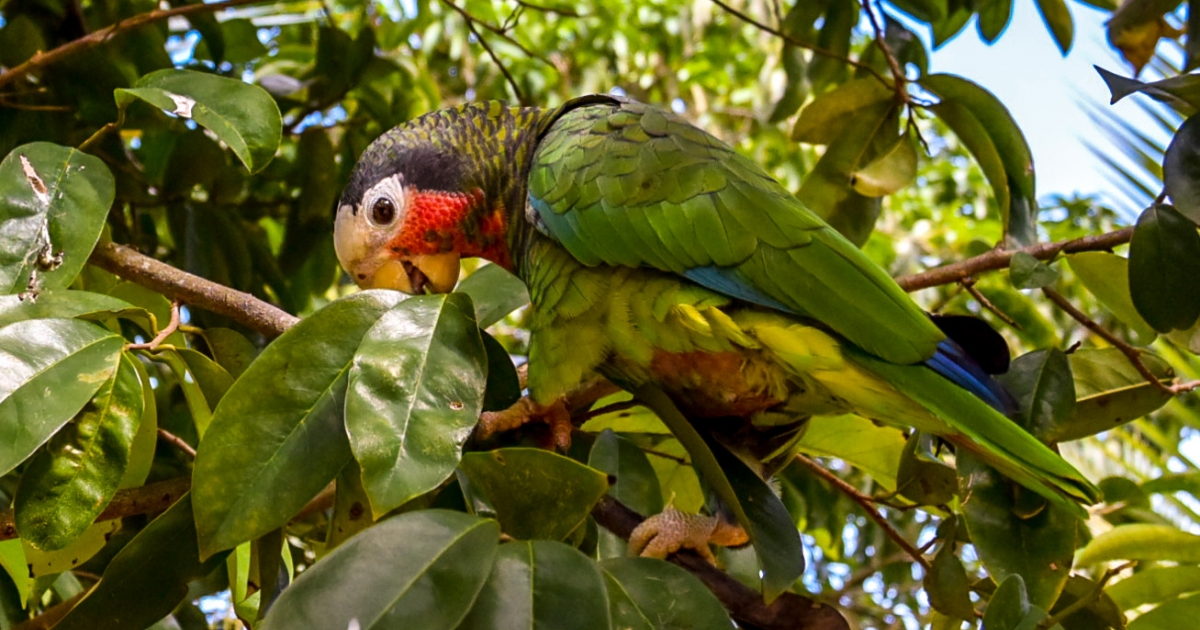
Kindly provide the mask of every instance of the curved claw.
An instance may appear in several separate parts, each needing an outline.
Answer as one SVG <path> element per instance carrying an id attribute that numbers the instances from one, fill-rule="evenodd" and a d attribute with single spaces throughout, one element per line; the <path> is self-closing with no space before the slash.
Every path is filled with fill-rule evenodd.
<path id="1" fill-rule="evenodd" d="M 570 446 L 573 426 L 569 411 L 564 400 L 560 398 L 547 405 L 540 404 L 527 397 L 523 397 L 507 409 L 496 412 L 485 412 L 481 414 L 476 430 L 479 438 L 486 439 L 496 433 L 513 430 L 531 422 L 540 421 L 549 425 L 554 444 L 560 451 L 566 451 Z"/>
<path id="2" fill-rule="evenodd" d="M 724 546 L 740 546 L 750 541 L 747 533 L 740 526 L 731 524 L 718 517 L 684 513 L 669 506 L 660 513 L 648 518 L 636 527 L 630 536 L 628 546 L 629 555 L 664 559 L 669 555 L 683 548 L 692 549 L 711 564 L 716 565 L 716 560 L 708 544 Z"/>

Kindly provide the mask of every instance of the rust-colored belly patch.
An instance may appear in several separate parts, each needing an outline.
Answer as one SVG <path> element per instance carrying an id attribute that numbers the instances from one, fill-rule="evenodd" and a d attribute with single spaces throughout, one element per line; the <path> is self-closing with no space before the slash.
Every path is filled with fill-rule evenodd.
<path id="1" fill-rule="evenodd" d="M 656 350 L 650 368 L 656 382 L 690 415 L 709 418 L 735 416 L 745 417 L 784 402 L 772 395 L 769 384 L 765 382 L 751 382 L 747 377 L 747 363 L 758 359 L 735 352 L 718 352 L 698 351 L 675 353 Z M 753 370 L 761 374 L 765 370 Z"/>

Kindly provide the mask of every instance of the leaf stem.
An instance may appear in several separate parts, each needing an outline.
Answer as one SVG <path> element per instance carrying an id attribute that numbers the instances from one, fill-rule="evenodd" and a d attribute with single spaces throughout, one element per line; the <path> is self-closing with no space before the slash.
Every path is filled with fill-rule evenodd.
<path id="1" fill-rule="evenodd" d="M 885 58 L 893 77 L 893 86 L 896 96 L 897 102 L 909 104 L 911 99 L 906 89 L 907 78 L 894 55 L 886 43 L 883 29 L 871 5 L 871 0 L 862 0 L 861 3 L 867 15 L 875 36 L 875 42 Z"/>
<path id="2" fill-rule="evenodd" d="M 196 451 L 185 441 L 181 438 L 160 427 L 157 431 L 159 438 L 171 444 L 187 455 L 190 459 L 194 460 L 196 456 Z"/>
<path id="3" fill-rule="evenodd" d="M 144 343 L 130 343 L 125 345 L 125 350 L 138 350 L 155 351 L 168 337 L 179 329 L 180 323 L 180 309 L 181 303 L 177 298 L 171 301 L 171 317 L 167 326 L 160 330 L 156 336 L 151 341 Z"/>

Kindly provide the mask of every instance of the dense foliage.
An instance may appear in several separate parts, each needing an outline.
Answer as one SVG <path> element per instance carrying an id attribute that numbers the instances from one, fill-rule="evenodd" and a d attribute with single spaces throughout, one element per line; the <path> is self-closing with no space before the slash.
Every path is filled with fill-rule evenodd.
<path id="1" fill-rule="evenodd" d="M 1158 42 L 1200 22 L 1179 0 L 1128 0 L 1108 22 L 1108 37 L 1132 66 L 1100 70 L 1115 98 L 1155 99 L 1172 108 L 1156 114 L 1175 138 L 1166 148 L 1112 116 L 1103 120 L 1140 171 L 1118 168 L 1146 208 L 1133 227 L 1094 198 L 1040 198 L 1029 147 L 1001 101 L 969 77 L 928 73 L 929 50 L 956 36 L 1002 38 L 1014 0 L 750 1 L 501 0 L 307 1 L 0 0 L 0 467 L 0 627 L 193 628 L 236 623 L 265 628 L 418 627 L 729 628 L 729 615 L 744 627 L 936 627 L 1187 628 L 1200 609 L 1200 467 L 1187 454 L 1200 418 L 1194 379 L 1200 378 L 1200 121 L 1200 79 L 1186 73 L 1200 56 L 1188 37 L 1156 59 Z M 1048 504 L 930 437 L 847 416 L 812 418 L 797 459 L 768 485 L 622 395 L 591 388 L 572 397 L 578 428 L 568 453 L 550 451 L 538 426 L 484 441 L 471 435 L 480 412 L 504 409 L 521 396 L 526 290 L 507 272 L 472 262 L 455 294 L 412 297 L 389 291 L 356 291 L 339 270 L 331 239 L 333 205 L 359 153 L 380 133 L 419 114 L 481 98 L 552 107 L 583 93 L 613 91 L 670 108 L 739 148 L 892 273 L 931 312 L 978 315 L 1000 329 L 1018 356 L 1003 380 L 1023 403 L 1017 422 L 1058 450 L 1104 489 L 1104 502 L 1079 512 Z M 706 509 L 692 461 L 743 499 L 752 545 L 717 553 L 729 581 L 701 564 L 625 557 L 628 512 Z M 1050 36 L 1067 55 L 1075 33 L 1065 0 L 1035 0 Z M 774 492 L 787 512 L 782 521 L 757 509 Z M 742 598 L 749 588 L 766 594 L 776 607 Z M 1148 64 L 1158 81 L 1129 79 Z M 799 529 L 803 549 L 785 544 Z"/>

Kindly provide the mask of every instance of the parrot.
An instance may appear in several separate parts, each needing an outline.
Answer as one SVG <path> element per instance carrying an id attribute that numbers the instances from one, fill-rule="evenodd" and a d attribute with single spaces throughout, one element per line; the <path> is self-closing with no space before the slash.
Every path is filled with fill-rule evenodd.
<path id="1" fill-rule="evenodd" d="M 500 102 L 475 102 L 426 114 L 384 133 L 367 147 L 356 164 L 335 210 L 334 249 L 345 271 L 362 288 L 392 288 L 413 294 L 450 292 L 457 285 L 461 258 L 480 257 L 515 274 L 529 291 L 528 395 L 510 409 L 483 416 L 481 430 L 504 430 L 536 418 L 550 422 L 557 436 L 569 439 L 571 425 L 563 404 L 568 393 L 599 375 L 632 392 L 649 385 L 665 393 L 691 423 L 741 444 L 739 456 L 758 460 L 764 478 L 794 454 L 799 428 L 811 416 L 854 413 L 880 423 L 923 431 L 973 453 L 1017 483 L 1074 512 L 1098 500 L 1098 490 L 1085 476 L 1009 418 L 1015 410 L 1014 398 L 896 284 L 890 276 L 755 163 L 676 113 L 611 94 L 576 97 L 557 108 L 512 107 Z M 681 529 L 660 523 L 663 535 Z"/>

